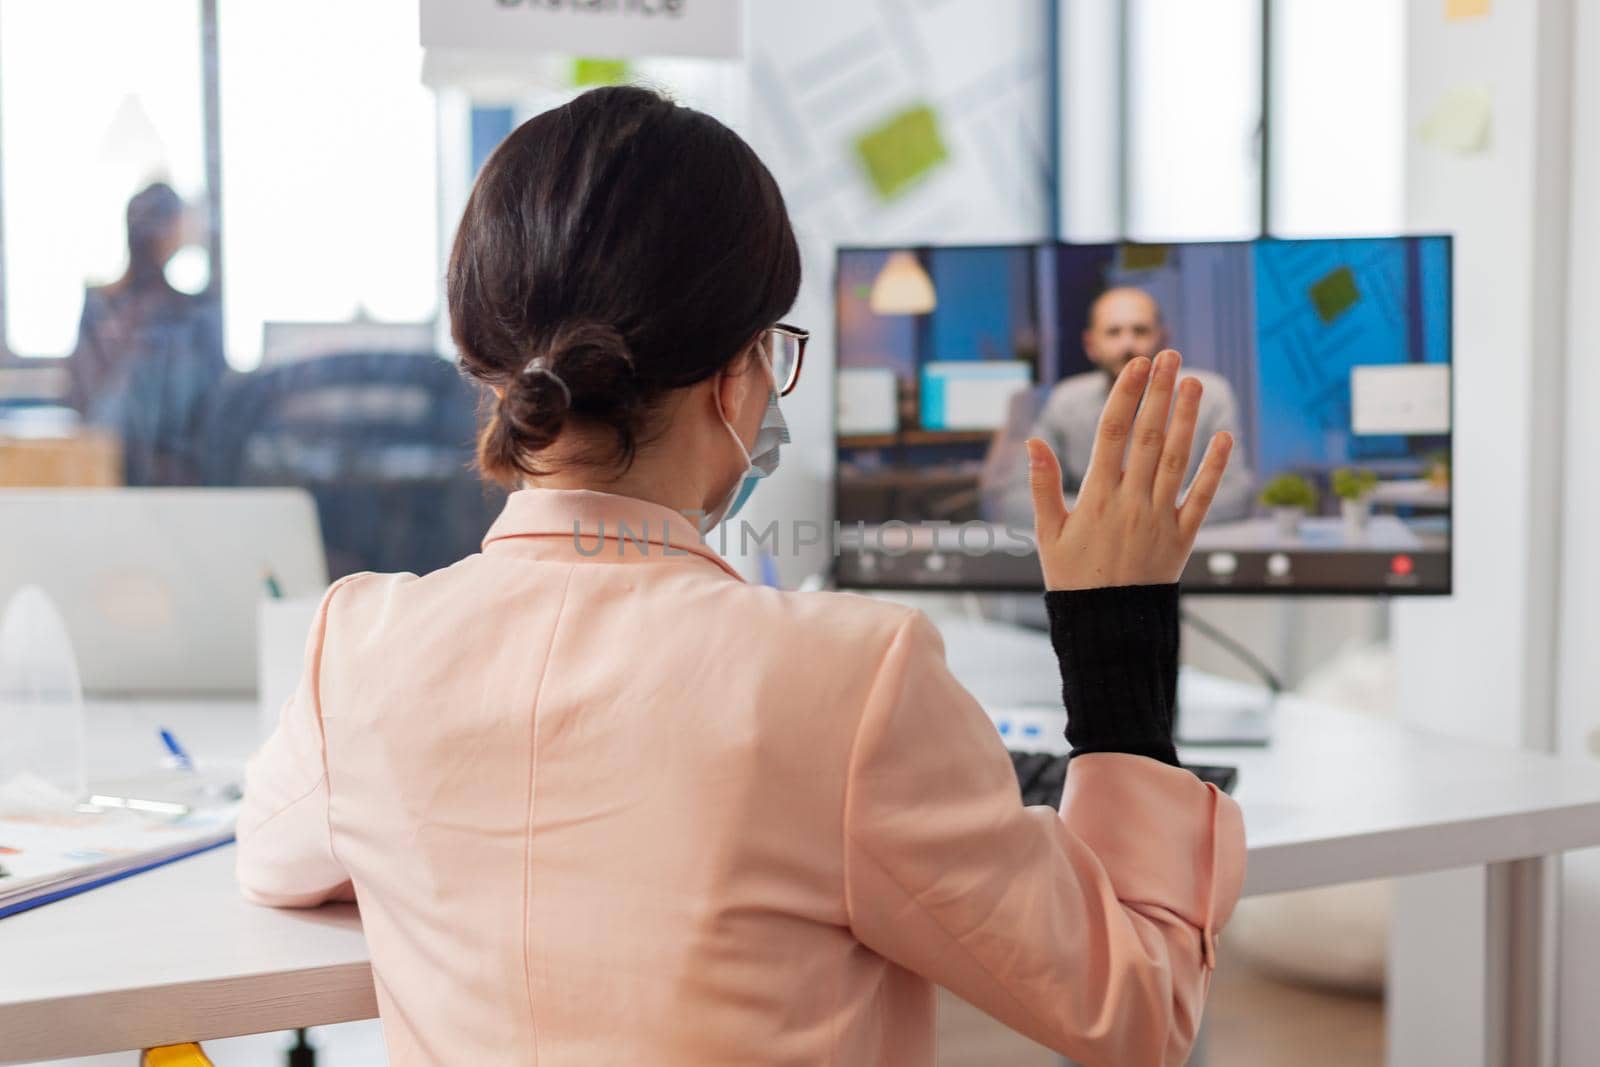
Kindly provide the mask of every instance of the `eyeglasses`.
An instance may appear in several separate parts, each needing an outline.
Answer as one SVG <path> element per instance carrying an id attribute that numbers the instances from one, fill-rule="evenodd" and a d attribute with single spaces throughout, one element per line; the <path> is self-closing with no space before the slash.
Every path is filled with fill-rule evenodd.
<path id="1" fill-rule="evenodd" d="M 789 395 L 797 385 L 806 347 L 810 334 L 807 330 L 783 323 L 779 323 L 769 329 L 761 339 L 763 353 L 767 356 L 780 397 Z"/>

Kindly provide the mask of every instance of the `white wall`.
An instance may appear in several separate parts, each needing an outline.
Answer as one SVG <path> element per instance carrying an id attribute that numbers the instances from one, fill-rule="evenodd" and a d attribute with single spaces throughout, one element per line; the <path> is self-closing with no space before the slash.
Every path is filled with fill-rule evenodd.
<path id="1" fill-rule="evenodd" d="M 1402 714 L 1421 727 L 1511 745 L 1550 746 L 1554 720 L 1555 565 L 1564 337 L 1567 113 L 1570 38 L 1565 30 L 1571 0 L 1499 0 L 1488 17 L 1448 22 L 1439 0 L 1410 0 L 1407 30 L 1407 229 L 1455 233 L 1455 597 L 1446 600 L 1396 602 L 1391 615 Z M 1483 1064 L 1481 1020 L 1482 924 L 1460 919 L 1482 895 L 1482 876 L 1468 872 L 1405 881 L 1398 886 L 1391 951 L 1390 1063 Z M 1486 150 L 1465 155 L 1422 143 L 1416 133 L 1446 91 L 1482 86 L 1493 101 L 1492 128 Z"/>
<path id="2" fill-rule="evenodd" d="M 1600 59 L 1600 0 L 1581 0 L 1576 5 L 1574 35 L 1574 94 L 1568 291 L 1566 418 L 1566 463 L 1564 469 L 1564 516 L 1561 559 L 1557 742 L 1562 756 L 1578 759 L 1600 758 L 1600 691 L 1593 672 L 1595 642 L 1600 639 L 1600 561 L 1593 550 L 1600 542 L 1600 429 L 1594 406 L 1600 401 L 1600 237 L 1600 205 L 1580 191 L 1600 190 L 1600 75 L 1593 64 Z M 1600 1026 L 1594 1018 L 1600 999 L 1600 869 L 1600 850 L 1567 857 L 1559 941 L 1561 948 L 1558 1018 L 1560 1063 L 1567 1067 L 1600 1063 Z"/>
<path id="3" fill-rule="evenodd" d="M 1569 0 L 1499 2 L 1487 18 L 1447 22 L 1436 0 L 1413 0 L 1410 7 L 1407 96 L 1407 226 L 1411 231 L 1455 234 L 1455 597 L 1441 600 L 1396 602 L 1393 618 L 1402 705 L 1417 722 L 1462 735 L 1513 744 L 1548 741 L 1550 705 L 1549 649 L 1553 631 L 1547 580 L 1553 572 L 1544 533 L 1553 529 L 1554 487 L 1549 478 L 1560 449 L 1546 429 L 1561 422 L 1557 393 L 1536 391 L 1562 359 L 1558 328 L 1562 294 L 1549 272 L 1562 244 L 1540 225 L 1558 207 L 1545 198 L 1551 172 L 1541 158 L 1537 119 L 1542 98 L 1557 94 L 1540 80 L 1561 51 L 1540 41 L 1540 25 L 1554 18 Z M 1482 85 L 1494 101 L 1490 144 L 1481 154 L 1459 154 L 1425 144 L 1414 134 L 1447 90 Z"/>

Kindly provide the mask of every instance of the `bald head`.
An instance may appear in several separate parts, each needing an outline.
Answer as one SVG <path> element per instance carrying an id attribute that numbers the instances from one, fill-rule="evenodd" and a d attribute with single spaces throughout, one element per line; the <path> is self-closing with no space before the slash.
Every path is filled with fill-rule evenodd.
<path id="1" fill-rule="evenodd" d="M 1101 294 L 1090 307 L 1083 342 L 1086 355 L 1098 367 L 1113 375 L 1118 374 L 1127 363 L 1139 356 L 1154 357 L 1166 343 L 1166 333 L 1159 306 L 1149 292 L 1133 287 L 1115 287 Z"/>

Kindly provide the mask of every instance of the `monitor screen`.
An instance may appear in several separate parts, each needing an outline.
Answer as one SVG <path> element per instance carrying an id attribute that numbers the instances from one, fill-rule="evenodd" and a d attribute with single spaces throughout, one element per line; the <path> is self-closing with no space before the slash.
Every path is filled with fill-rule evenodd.
<path id="1" fill-rule="evenodd" d="M 1226 429 L 1236 436 L 1234 457 L 1183 578 L 1186 591 L 1443 594 L 1451 589 L 1451 245 L 1445 236 L 1137 245 L 1125 244 L 842 249 L 837 262 L 836 577 L 842 586 L 1036 591 L 1041 583 L 1034 545 L 1023 441 L 1037 434 L 1056 447 L 1069 502 L 1082 477 L 1112 374 L 1131 357 L 1174 346 L 1204 386 L 1199 433 Z"/>

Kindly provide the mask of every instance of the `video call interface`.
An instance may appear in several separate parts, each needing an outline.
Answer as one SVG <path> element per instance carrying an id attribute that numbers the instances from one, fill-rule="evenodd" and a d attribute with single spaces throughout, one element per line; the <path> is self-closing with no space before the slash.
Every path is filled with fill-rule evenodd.
<path id="1" fill-rule="evenodd" d="M 1056 448 L 1069 505 L 1086 470 L 1099 416 L 1115 373 L 1130 359 L 1175 347 L 1204 388 L 1190 478 L 1211 433 L 1225 429 L 1235 436 L 1234 454 L 1182 580 L 1187 591 L 1442 594 L 1451 586 L 1451 239 L 1418 237 L 1190 243 L 843 249 L 837 260 L 836 518 L 841 532 L 835 575 L 842 586 L 1036 591 L 1042 584 L 1034 550 L 1024 441 L 1038 435 Z"/>

